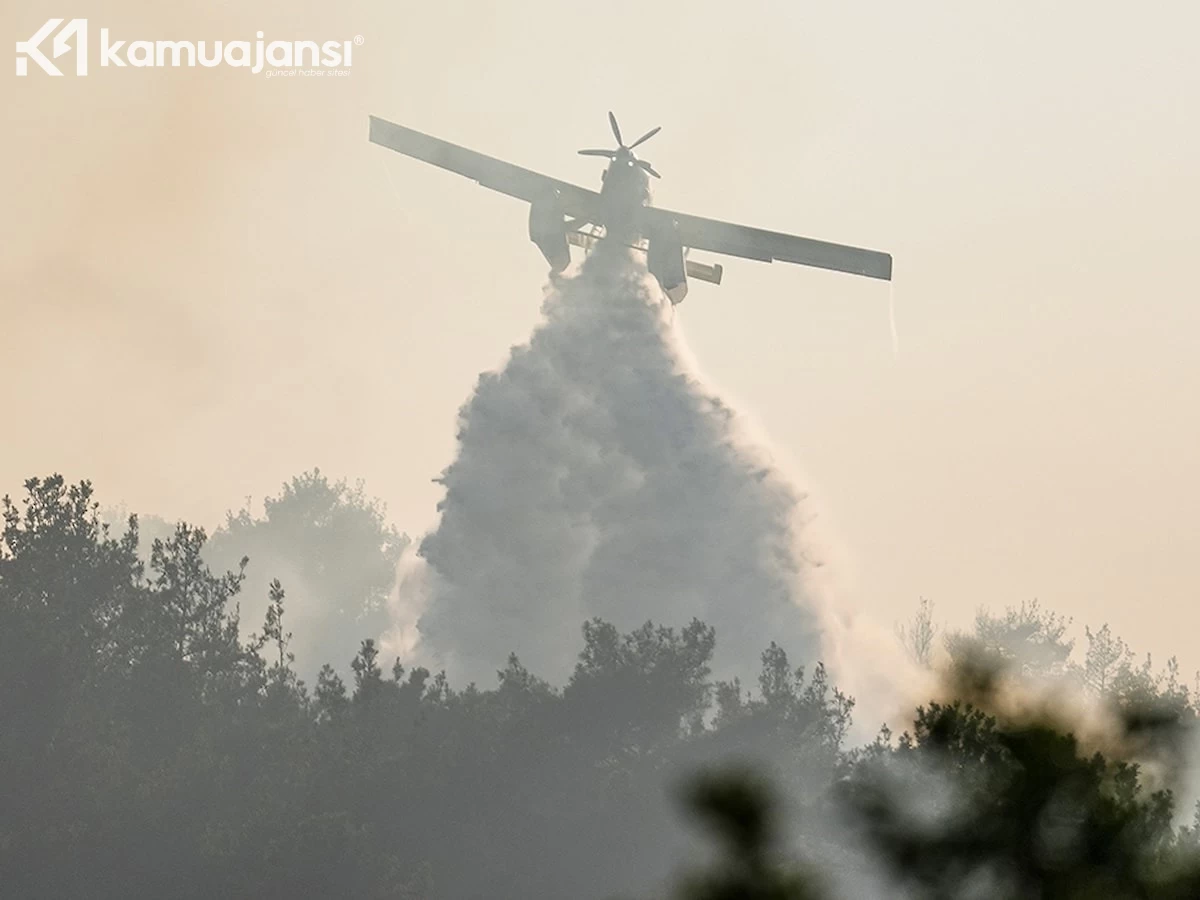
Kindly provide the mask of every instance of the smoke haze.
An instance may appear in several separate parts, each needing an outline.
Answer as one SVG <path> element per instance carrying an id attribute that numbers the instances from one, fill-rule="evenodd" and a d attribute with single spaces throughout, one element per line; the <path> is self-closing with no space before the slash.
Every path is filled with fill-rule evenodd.
<path id="1" fill-rule="evenodd" d="M 427 479 L 453 457 L 453 415 L 479 372 L 500 366 L 505 348 L 528 337 L 537 312 L 527 290 L 495 291 L 495 284 L 532 285 L 543 271 L 536 250 L 522 241 L 523 205 L 367 144 L 366 117 L 374 113 L 583 186 L 596 186 L 598 167 L 572 151 L 608 135 L 602 112 L 613 107 L 631 129 L 663 124 L 652 159 L 665 176 L 658 192 L 666 207 L 890 251 L 897 259 L 901 359 L 889 353 L 885 290 L 823 272 L 731 262 L 725 287 L 696 286 L 680 318 L 703 367 L 819 480 L 822 511 L 854 550 L 862 605 L 886 626 L 928 595 L 955 621 L 1035 595 L 1072 615 L 1106 621 L 1137 645 L 1196 669 L 1196 653 L 1177 647 L 1168 613 L 1194 616 L 1197 478 L 1198 307 L 1190 290 L 1198 225 L 1200 129 L 1193 115 L 1200 89 L 1193 42 L 1200 7 L 1173 0 L 1156 16 L 1132 19 L 1120 5 L 1072 3 L 1036 14 L 926 5 L 862 16 L 851 7 L 760 4 L 733 18 L 726 3 L 622 4 L 561 41 L 562 7 L 544 0 L 500 7 L 477 4 L 157 4 L 142 0 L 100 0 L 74 10 L 36 0 L 6 7 L 4 209 L 0 230 L 0 310 L 6 407 L 21 436 L 0 445 L 5 490 L 38 471 L 93 478 L 114 502 L 216 526 L 228 508 L 314 465 L 368 481 L 406 531 L 428 530 L 440 490 Z M 232 69 L 98 69 L 86 78 L 13 77 L 12 44 L 58 15 L 81 15 L 128 38 L 364 38 L 349 79 L 265 79 Z M 649 40 L 667 35 L 693 65 L 629 38 L 631 17 Z M 119 437 L 117 420 L 136 424 L 136 440 Z M 1131 596 L 1155 597 L 1150 616 Z"/>

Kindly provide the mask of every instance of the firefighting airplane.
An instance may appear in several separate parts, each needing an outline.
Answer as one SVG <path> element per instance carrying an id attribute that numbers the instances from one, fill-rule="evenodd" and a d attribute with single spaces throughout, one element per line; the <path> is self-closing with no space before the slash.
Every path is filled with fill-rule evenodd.
<path id="1" fill-rule="evenodd" d="M 892 259 L 889 254 L 702 218 L 650 206 L 649 176 L 662 177 L 646 160 L 637 158 L 633 150 L 660 131 L 660 125 L 625 146 L 615 115 L 609 111 L 609 121 L 618 145 L 617 149 L 580 149 L 579 154 L 610 159 L 599 193 L 488 156 L 373 116 L 370 120 L 370 141 L 398 152 L 471 178 L 481 185 L 530 203 L 529 234 L 556 274 L 570 265 L 570 244 L 590 249 L 600 238 L 617 240 L 646 253 L 648 268 L 674 305 L 686 296 L 688 276 L 720 285 L 723 267 L 698 263 L 686 258 L 688 250 L 697 249 L 767 262 L 782 261 L 891 281 Z"/>

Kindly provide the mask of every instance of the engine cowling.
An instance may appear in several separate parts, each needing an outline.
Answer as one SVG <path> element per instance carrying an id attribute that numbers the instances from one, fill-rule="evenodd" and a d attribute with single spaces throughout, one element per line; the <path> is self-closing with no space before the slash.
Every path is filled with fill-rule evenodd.
<path id="1" fill-rule="evenodd" d="M 685 260 L 681 241 L 676 223 L 672 220 L 669 225 L 661 226 L 648 236 L 647 263 L 650 273 L 655 276 L 663 290 L 674 305 L 682 302 L 688 291 Z"/>
<path id="2" fill-rule="evenodd" d="M 529 234 L 531 241 L 536 244 L 554 272 L 563 272 L 571 262 L 566 232 L 562 202 L 558 192 L 554 191 L 531 203 L 529 222 Z"/>

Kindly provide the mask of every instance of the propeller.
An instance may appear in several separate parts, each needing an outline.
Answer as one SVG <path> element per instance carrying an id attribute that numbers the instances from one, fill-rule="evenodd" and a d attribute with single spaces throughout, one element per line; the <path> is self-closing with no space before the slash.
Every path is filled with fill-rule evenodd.
<path id="1" fill-rule="evenodd" d="M 624 146 L 624 144 L 620 130 L 617 121 L 613 112 L 609 110 L 608 115 L 612 130 L 619 146 Z"/>
<path id="2" fill-rule="evenodd" d="M 629 149 L 633 149 L 655 135 L 660 131 L 662 126 L 657 126 L 646 133 L 629 146 Z"/>
<path id="3" fill-rule="evenodd" d="M 609 111 L 608 115 L 611 128 L 619 146 L 616 150 L 600 149 L 584 149 L 578 151 L 579 155 L 604 157 L 613 161 L 623 152 L 642 169 L 655 178 L 661 178 L 661 176 L 647 161 L 638 159 L 631 153 L 632 149 L 647 141 L 661 130 L 661 126 L 657 126 L 641 136 L 628 147 L 624 144 L 619 125 L 613 112 Z"/>

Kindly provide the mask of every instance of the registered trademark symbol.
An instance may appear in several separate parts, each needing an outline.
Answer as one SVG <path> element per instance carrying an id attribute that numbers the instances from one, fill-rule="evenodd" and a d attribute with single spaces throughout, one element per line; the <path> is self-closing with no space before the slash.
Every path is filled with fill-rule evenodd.
<path id="1" fill-rule="evenodd" d="M 361 35 L 356 35 L 353 40 L 355 45 L 362 46 L 365 42 L 365 38 Z"/>

